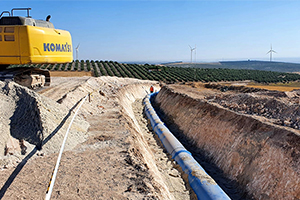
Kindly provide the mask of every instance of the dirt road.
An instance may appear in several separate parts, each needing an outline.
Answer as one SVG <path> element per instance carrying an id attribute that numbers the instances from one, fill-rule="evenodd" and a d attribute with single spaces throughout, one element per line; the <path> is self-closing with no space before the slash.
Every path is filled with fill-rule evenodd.
<path id="1" fill-rule="evenodd" d="M 19 156 L 10 166 L 1 166 L 0 175 L 0 199 L 44 199 L 52 171 L 55 165 L 59 149 L 50 149 L 51 146 L 55 147 L 61 144 L 65 129 L 74 113 L 74 107 L 86 94 L 91 93 L 90 101 L 85 102 L 80 110 L 77 122 L 88 123 L 89 127 L 82 137 L 72 137 L 72 132 L 68 139 L 71 138 L 70 144 L 63 155 L 51 199 L 159 199 L 194 199 L 194 194 L 183 180 L 181 171 L 164 150 L 155 136 L 148 128 L 148 122 L 143 116 L 141 99 L 146 95 L 149 87 L 153 84 L 158 89 L 157 82 L 143 81 L 132 79 L 122 79 L 111 77 L 92 78 L 88 77 L 74 78 L 67 78 L 53 77 L 52 86 L 38 92 L 43 97 L 37 102 L 47 109 L 51 105 L 66 108 L 61 110 L 60 120 L 53 129 L 61 129 L 54 133 L 41 152 L 33 148 L 22 156 L 15 152 L 11 157 Z M 42 98 L 54 100 L 45 104 Z M 44 129 L 46 135 L 55 131 Z M 45 117 L 45 122 L 49 119 Z M 73 141 L 76 145 L 72 146 Z"/>

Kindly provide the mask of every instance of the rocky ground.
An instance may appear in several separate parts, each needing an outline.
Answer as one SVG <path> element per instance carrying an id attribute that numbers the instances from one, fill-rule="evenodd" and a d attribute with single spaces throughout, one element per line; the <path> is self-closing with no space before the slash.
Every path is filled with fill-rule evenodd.
<path id="1" fill-rule="evenodd" d="M 236 112 L 263 117 L 272 123 L 283 126 L 290 127 L 294 129 L 300 129 L 300 90 L 295 90 L 288 92 L 273 91 L 260 89 L 256 89 L 244 91 L 245 87 L 232 87 L 232 90 L 227 90 L 216 95 L 211 95 L 206 97 L 206 99 L 212 102 L 217 103 Z"/>
<path id="2" fill-rule="evenodd" d="M 189 94 L 208 100 L 208 102 L 217 103 L 223 107 L 242 114 L 248 114 L 250 115 L 277 125 L 288 127 L 295 129 L 300 129 L 300 90 L 287 91 L 285 92 L 281 91 L 269 90 L 255 88 L 251 88 L 244 86 L 226 86 L 218 84 L 199 84 L 196 87 L 193 83 L 189 85 L 184 85 L 178 86 L 178 89 L 182 91 L 189 91 Z"/>
<path id="3" fill-rule="evenodd" d="M 299 100 L 298 91 L 286 92 L 269 91 L 236 86 L 208 87 L 204 84 L 192 84 L 170 85 L 163 87 L 155 99 L 155 106 L 173 133 L 193 155 L 196 159 L 232 199 L 300 199 L 299 177 L 300 151 L 300 131 L 294 126 L 290 126 L 284 121 L 295 123 L 298 115 Z M 279 124 L 273 123 L 279 119 L 285 122 Z"/>
<path id="4" fill-rule="evenodd" d="M 154 82 L 131 79 L 122 79 L 111 77 L 92 78 L 88 77 L 67 78 L 53 77 L 51 86 L 36 93 L 13 83 L 0 82 L 1 89 L 0 94 L 1 107 L 0 112 L 2 129 L 0 146 L 2 150 L 0 157 L 0 199 L 44 199 L 52 172 L 54 168 L 62 140 L 76 109 L 78 105 L 87 94 L 91 94 L 80 110 L 70 131 L 63 155 L 51 199 L 169 199 L 194 199 L 195 197 L 189 186 L 184 180 L 181 172 L 178 166 L 163 149 L 160 143 L 152 132 L 148 128 L 148 122 L 143 116 L 141 99 L 146 95 L 151 84 L 158 90 L 158 84 Z M 42 150 L 36 150 L 42 144 Z"/>

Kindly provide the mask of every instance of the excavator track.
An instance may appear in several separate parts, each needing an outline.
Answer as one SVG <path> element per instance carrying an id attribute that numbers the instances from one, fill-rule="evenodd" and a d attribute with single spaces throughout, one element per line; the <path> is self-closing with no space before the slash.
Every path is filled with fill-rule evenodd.
<path id="1" fill-rule="evenodd" d="M 19 67 L 15 68 L 11 68 L 5 69 L 0 71 L 0 80 L 4 81 L 9 80 L 14 81 L 19 84 L 29 88 L 32 89 L 36 89 L 45 86 L 50 86 L 50 72 L 47 70 L 45 70 L 33 67 Z"/>

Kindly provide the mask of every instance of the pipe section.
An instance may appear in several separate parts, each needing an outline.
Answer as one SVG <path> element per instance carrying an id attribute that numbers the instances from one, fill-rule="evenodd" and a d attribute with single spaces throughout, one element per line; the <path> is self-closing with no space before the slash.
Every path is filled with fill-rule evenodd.
<path id="1" fill-rule="evenodd" d="M 144 98 L 143 103 L 145 107 L 144 111 L 146 115 L 149 119 L 153 130 L 158 136 L 166 149 L 171 155 L 174 160 L 179 164 L 182 169 L 188 176 L 189 183 L 192 188 L 197 196 L 198 200 L 226 200 L 230 199 L 228 196 L 217 184 L 205 171 L 192 156 L 190 152 L 185 149 L 185 148 L 169 130 L 160 119 L 152 106 L 150 99 L 155 97 L 157 95 L 157 91 L 156 93 L 149 94 Z"/>
<path id="2" fill-rule="evenodd" d="M 75 112 L 75 113 L 71 121 L 64 137 L 63 143 L 62 143 L 61 147 L 55 167 L 49 183 L 49 185 L 46 193 L 45 200 L 50 200 L 51 196 L 55 181 L 57 173 L 58 173 L 58 169 L 60 164 L 60 162 L 64 148 L 67 138 L 68 135 L 73 122 L 79 110 L 87 98 L 90 94 L 87 94 L 83 99 Z"/>

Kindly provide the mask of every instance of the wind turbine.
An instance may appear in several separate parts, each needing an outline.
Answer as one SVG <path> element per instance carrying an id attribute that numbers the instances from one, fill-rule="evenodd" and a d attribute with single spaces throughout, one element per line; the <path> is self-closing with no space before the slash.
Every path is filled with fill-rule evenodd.
<path id="1" fill-rule="evenodd" d="M 272 43 L 271 45 L 271 49 L 266 53 L 269 54 L 270 52 L 270 63 L 272 60 L 272 53 L 278 53 L 272 49 Z"/>
<path id="2" fill-rule="evenodd" d="M 191 52 L 191 64 L 192 62 L 192 54 L 194 50 L 196 50 L 196 44 L 194 48 L 193 48 L 189 45 Z M 196 54 L 196 53 L 195 51 L 195 56 Z"/>
<path id="3" fill-rule="evenodd" d="M 77 47 L 75 48 L 76 50 L 76 60 L 78 60 L 78 55 L 80 43 L 79 43 Z"/>
<path id="4" fill-rule="evenodd" d="M 195 56 L 194 60 L 196 63 L 196 43 L 195 45 L 195 49 L 194 47 L 195 52 Z"/>

